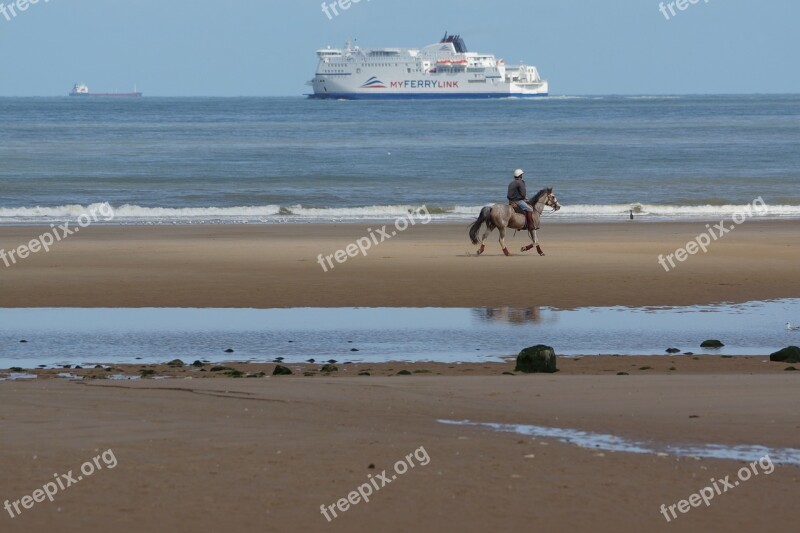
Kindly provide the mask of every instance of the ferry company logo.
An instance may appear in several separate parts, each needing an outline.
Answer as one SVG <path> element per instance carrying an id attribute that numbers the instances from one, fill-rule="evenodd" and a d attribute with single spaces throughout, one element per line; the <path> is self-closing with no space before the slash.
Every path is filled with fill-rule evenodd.
<path id="1" fill-rule="evenodd" d="M 363 85 L 360 87 L 367 89 L 383 89 L 387 88 L 384 83 L 375 77 L 372 77 Z"/>

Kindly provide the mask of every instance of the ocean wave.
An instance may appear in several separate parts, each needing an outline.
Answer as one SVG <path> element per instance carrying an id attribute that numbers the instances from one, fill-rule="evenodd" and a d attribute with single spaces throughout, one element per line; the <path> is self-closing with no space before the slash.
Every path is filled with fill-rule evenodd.
<path id="1" fill-rule="evenodd" d="M 277 205 L 222 207 L 146 207 L 127 204 L 115 207 L 113 220 L 101 215 L 100 224 L 203 224 L 335 222 L 351 222 L 394 219 L 406 216 L 424 207 L 420 205 L 378 205 L 358 207 L 321 207 L 296 205 L 284 206 Z M 631 211 L 641 220 L 714 220 L 731 217 L 735 214 L 746 212 L 748 205 L 669 205 L 635 203 L 631 204 L 582 204 L 564 205 L 562 210 L 556 214 L 547 212 L 548 221 L 624 220 Z M 81 214 L 93 212 L 103 213 L 104 204 L 68 205 L 50 207 L 34 207 L 0 208 L 0 225 L 45 224 L 76 220 Z M 467 221 L 475 218 L 484 206 L 432 206 L 425 207 L 432 220 L 443 221 Z M 761 218 L 800 218 L 800 205 L 768 205 L 765 214 L 750 207 Z"/>

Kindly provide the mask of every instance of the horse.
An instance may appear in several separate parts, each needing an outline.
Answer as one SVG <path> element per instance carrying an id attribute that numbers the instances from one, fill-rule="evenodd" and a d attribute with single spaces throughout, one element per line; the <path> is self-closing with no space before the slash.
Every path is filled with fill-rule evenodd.
<path id="1" fill-rule="evenodd" d="M 506 228 L 518 230 L 526 229 L 526 217 L 522 214 L 516 213 L 514 207 L 508 204 L 495 204 L 483 208 L 475 222 L 470 226 L 469 235 L 473 244 L 480 244 L 478 255 L 484 254 L 485 248 L 484 241 L 495 228 L 499 229 L 499 242 L 506 257 L 511 255 L 505 244 Z M 535 246 L 540 256 L 545 256 L 538 241 L 536 230 L 538 230 L 541 216 L 545 206 L 549 206 L 556 212 L 562 208 L 552 192 L 553 188 L 546 188 L 541 190 L 528 202 L 533 208 L 534 229 L 527 229 L 533 244 L 521 248 L 521 252 L 529 251 Z M 487 229 L 479 240 L 478 233 L 485 222 Z"/>

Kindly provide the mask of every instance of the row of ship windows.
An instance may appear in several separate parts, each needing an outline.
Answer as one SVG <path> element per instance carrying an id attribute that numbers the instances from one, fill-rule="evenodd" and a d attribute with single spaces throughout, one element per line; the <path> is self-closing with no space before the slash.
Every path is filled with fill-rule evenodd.
<path id="1" fill-rule="evenodd" d="M 325 73 L 346 73 L 346 71 L 344 70 L 331 69 L 327 69 L 326 68 Z M 422 72 L 422 69 L 409 69 L 411 68 L 407 69 L 408 73 L 421 72 Z M 357 68 L 356 73 L 360 74 L 361 72 L 361 68 Z M 444 69 L 440 69 L 441 72 Z"/>

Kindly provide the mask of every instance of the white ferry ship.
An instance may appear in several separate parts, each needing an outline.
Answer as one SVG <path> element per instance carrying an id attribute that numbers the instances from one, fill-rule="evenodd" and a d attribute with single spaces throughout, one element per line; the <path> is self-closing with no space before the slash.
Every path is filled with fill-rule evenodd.
<path id="1" fill-rule="evenodd" d="M 316 75 L 308 84 L 314 88 L 312 98 L 345 99 L 458 98 L 536 97 L 548 95 L 548 81 L 542 80 L 536 67 L 523 65 L 511 66 L 493 55 L 469 52 L 461 36 L 446 34 L 440 42 L 420 49 L 392 48 L 361 48 L 348 41 L 343 49 L 323 49 L 316 51 L 319 59 Z"/>

